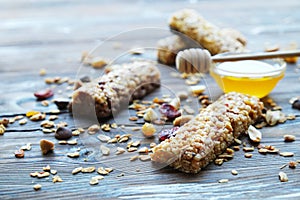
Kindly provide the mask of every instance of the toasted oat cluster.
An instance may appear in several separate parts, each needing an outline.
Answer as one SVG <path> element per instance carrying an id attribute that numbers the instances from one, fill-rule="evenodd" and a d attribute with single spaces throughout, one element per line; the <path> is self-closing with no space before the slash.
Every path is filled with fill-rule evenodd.
<path id="1" fill-rule="evenodd" d="M 153 62 L 147 61 L 134 61 L 136 62 L 119 65 L 115 65 L 109 68 L 108 73 L 97 79 L 91 82 L 82 84 L 82 86 L 75 90 L 72 96 L 72 101 L 69 108 L 78 115 L 88 116 L 96 113 L 97 118 L 103 118 L 111 116 L 115 112 L 116 112 L 123 107 L 127 107 L 129 102 L 135 99 L 140 99 L 160 85 L 160 71 Z"/>
<path id="2" fill-rule="evenodd" d="M 263 108 L 263 104 L 258 98 L 242 94 L 232 92 L 222 96 L 215 102 L 204 109 L 193 119 L 185 124 L 176 131 L 176 136 L 170 138 L 165 140 L 155 147 L 153 148 L 152 161 L 169 165 L 181 171 L 188 173 L 197 173 L 203 168 L 211 162 L 229 146 L 233 143 L 234 139 L 238 137 L 242 133 L 246 132 L 249 126 L 254 123 L 261 114 Z"/>

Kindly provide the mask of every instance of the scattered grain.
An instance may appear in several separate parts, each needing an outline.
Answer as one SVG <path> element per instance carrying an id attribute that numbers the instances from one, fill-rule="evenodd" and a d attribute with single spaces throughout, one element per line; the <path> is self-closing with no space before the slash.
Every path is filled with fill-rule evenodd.
<path id="1" fill-rule="evenodd" d="M 250 158 L 254 155 L 250 153 L 246 153 L 243 155 L 247 158 Z"/>
<path id="2" fill-rule="evenodd" d="M 76 158 L 80 156 L 80 153 L 78 152 L 75 152 L 71 153 L 67 153 L 67 156 L 71 158 Z"/>
<path id="3" fill-rule="evenodd" d="M 287 177 L 286 173 L 282 172 L 279 172 L 279 180 L 282 182 L 287 182 L 288 181 L 288 177 Z"/>
<path id="4" fill-rule="evenodd" d="M 43 186 L 39 184 L 35 184 L 33 187 L 33 189 L 37 191 L 41 189 L 42 187 Z"/>
<path id="5" fill-rule="evenodd" d="M 59 182 L 63 182 L 62 178 L 60 176 L 56 175 L 52 177 L 52 182 L 54 183 Z"/>
<path id="6" fill-rule="evenodd" d="M 100 167 L 97 169 L 97 173 L 101 175 L 106 175 L 110 173 L 103 168 L 104 167 Z"/>
<path id="7" fill-rule="evenodd" d="M 150 161 L 151 159 L 150 155 L 140 155 L 139 158 L 141 161 Z"/>
<path id="8" fill-rule="evenodd" d="M 95 125 L 91 125 L 88 129 L 88 133 L 90 134 L 95 134 L 96 133 L 100 130 L 100 126 L 97 124 L 93 124 Z"/>
<path id="9" fill-rule="evenodd" d="M 254 151 L 254 147 L 253 146 L 251 147 L 243 147 L 243 151 L 248 152 L 250 152 Z"/>
<path id="10" fill-rule="evenodd" d="M 253 126 L 251 124 L 248 129 L 248 133 L 249 137 L 253 142 L 257 142 L 257 143 L 261 141 L 262 135 L 262 133 Z"/>
<path id="11" fill-rule="evenodd" d="M 217 182 L 220 183 L 228 183 L 230 181 L 227 179 L 221 179 Z"/>
<path id="12" fill-rule="evenodd" d="M 83 168 L 82 167 L 78 167 L 72 170 L 72 174 L 74 175 L 82 171 Z"/>
<path id="13" fill-rule="evenodd" d="M 280 152 L 279 155 L 285 157 L 290 157 L 294 156 L 294 153 L 292 152 Z"/>
<path id="14" fill-rule="evenodd" d="M 100 145 L 100 149 L 103 155 L 108 156 L 110 153 L 110 148 L 109 148 L 104 145 Z"/>
<path id="15" fill-rule="evenodd" d="M 287 142 L 291 142 L 295 141 L 296 137 L 293 135 L 284 135 L 283 138 L 284 136 L 284 141 Z"/>
<path id="16" fill-rule="evenodd" d="M 238 175 L 238 171 L 233 169 L 231 172 L 232 175 Z"/>
<path id="17" fill-rule="evenodd" d="M 89 167 L 83 168 L 81 170 L 82 173 L 91 173 L 95 171 L 97 169 L 93 166 Z"/>

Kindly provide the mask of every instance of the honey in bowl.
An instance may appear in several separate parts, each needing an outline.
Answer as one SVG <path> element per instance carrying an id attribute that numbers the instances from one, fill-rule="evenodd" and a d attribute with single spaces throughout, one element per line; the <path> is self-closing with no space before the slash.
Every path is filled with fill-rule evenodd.
<path id="1" fill-rule="evenodd" d="M 280 79 L 281 80 L 284 76 L 285 69 L 286 67 L 286 63 L 280 59 L 274 59 L 272 60 L 262 60 L 264 61 L 249 60 L 230 62 L 226 62 L 218 64 L 213 65 L 210 71 L 211 76 L 212 76 L 220 87 L 225 93 L 233 91 L 251 95 L 261 98 L 269 94 L 274 88 Z"/>

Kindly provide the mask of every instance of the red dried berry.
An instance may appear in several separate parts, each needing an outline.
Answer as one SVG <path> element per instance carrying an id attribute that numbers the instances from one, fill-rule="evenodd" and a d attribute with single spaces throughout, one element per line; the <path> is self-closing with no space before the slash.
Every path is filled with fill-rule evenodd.
<path id="1" fill-rule="evenodd" d="M 38 100 L 44 100 L 49 98 L 53 96 L 54 94 L 53 90 L 49 89 L 45 89 L 45 90 L 38 91 L 34 93 L 34 96 L 37 97 Z"/>
<path id="2" fill-rule="evenodd" d="M 181 114 L 175 107 L 169 104 L 168 104 L 165 103 L 161 105 L 159 109 L 161 113 L 167 117 L 169 119 L 167 120 L 172 120 L 180 116 Z"/>
<path id="3" fill-rule="evenodd" d="M 176 135 L 176 131 L 180 128 L 177 126 L 175 127 L 161 131 L 159 134 L 159 140 L 162 141 L 163 141 L 171 137 L 174 137 Z"/>

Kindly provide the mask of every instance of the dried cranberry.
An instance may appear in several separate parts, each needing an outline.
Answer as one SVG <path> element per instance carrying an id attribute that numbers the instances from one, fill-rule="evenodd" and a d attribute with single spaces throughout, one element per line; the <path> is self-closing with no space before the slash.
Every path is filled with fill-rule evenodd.
<path id="1" fill-rule="evenodd" d="M 159 109 L 161 113 L 167 117 L 169 119 L 167 120 L 171 120 L 175 119 L 175 118 L 180 116 L 181 114 L 175 107 L 169 104 L 168 104 L 165 103 L 161 105 Z"/>
<path id="2" fill-rule="evenodd" d="M 38 91 L 34 93 L 34 96 L 37 97 L 38 100 L 42 100 L 47 99 L 53 96 L 54 94 L 53 90 L 49 89 L 44 90 Z"/>
<path id="3" fill-rule="evenodd" d="M 161 131 L 159 134 L 159 140 L 162 141 L 163 141 L 171 137 L 174 137 L 176 135 L 176 131 L 180 128 L 177 126 L 175 127 Z"/>

